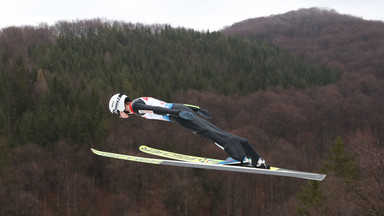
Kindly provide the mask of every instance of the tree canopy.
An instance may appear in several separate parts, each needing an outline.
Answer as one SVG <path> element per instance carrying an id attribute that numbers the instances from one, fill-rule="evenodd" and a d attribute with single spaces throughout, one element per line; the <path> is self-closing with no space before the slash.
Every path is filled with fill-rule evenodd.
<path id="1" fill-rule="evenodd" d="M 77 143 L 93 140 L 97 142 L 101 141 L 107 135 L 106 99 L 115 92 L 121 92 L 134 96 L 148 95 L 169 100 L 175 92 L 191 89 L 216 91 L 222 94 L 233 95 L 241 95 L 275 86 L 282 86 L 286 88 L 301 88 L 325 85 L 337 81 L 340 77 L 339 71 L 306 61 L 301 61 L 287 51 L 262 40 L 249 40 L 226 36 L 219 32 L 198 32 L 182 28 L 172 28 L 166 25 L 147 26 L 97 20 L 71 22 L 60 22 L 51 27 L 47 26 L 3 29 L 0 36 L 2 61 L 0 67 L 0 74 L 2 78 L 1 92 L 3 100 L 0 109 L 9 114 L 8 125 L 8 134 L 12 145 L 31 142 L 46 146 L 63 139 L 69 138 Z"/>

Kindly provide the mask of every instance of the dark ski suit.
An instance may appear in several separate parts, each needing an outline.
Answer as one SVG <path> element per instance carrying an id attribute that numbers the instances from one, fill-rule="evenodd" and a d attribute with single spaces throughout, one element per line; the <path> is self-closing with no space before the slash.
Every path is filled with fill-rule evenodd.
<path id="1" fill-rule="evenodd" d="M 228 155 L 237 160 L 242 161 L 246 155 L 252 159 L 252 165 L 256 166 L 259 156 L 256 152 L 253 146 L 249 141 L 245 139 L 224 131 L 195 114 L 194 111 L 198 111 L 199 108 L 187 106 L 183 104 L 175 103 L 166 103 L 150 97 L 142 97 L 134 100 L 130 105 L 130 111 L 145 118 L 149 118 L 174 122 L 191 131 L 206 138 L 210 139 L 223 148 Z M 178 115 L 180 111 L 186 111 L 194 113 L 194 118 L 190 120 L 183 119 Z M 148 105 L 152 99 L 156 105 Z M 152 116 L 147 116 L 149 110 Z"/>

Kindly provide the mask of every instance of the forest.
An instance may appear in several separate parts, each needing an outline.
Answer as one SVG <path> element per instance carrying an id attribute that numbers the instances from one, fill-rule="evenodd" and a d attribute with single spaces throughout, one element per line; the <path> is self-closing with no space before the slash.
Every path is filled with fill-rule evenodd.
<path id="1" fill-rule="evenodd" d="M 144 25 L 97 19 L 58 22 L 51 26 L 44 24 L 37 26 L 8 27 L 0 30 L 0 215 L 384 215 L 384 115 L 383 111 L 384 103 L 384 22 L 370 21 L 324 9 L 309 8 L 274 16 L 245 20 L 217 32 L 200 32 L 183 28 L 173 28 L 167 25 Z M 126 154 L 147 156 L 137 150 L 143 145 L 186 154 L 225 159 L 225 153 L 208 140 L 199 137 L 174 124 L 132 117 L 127 120 L 120 119 L 110 113 L 107 106 L 110 97 L 119 91 L 132 97 L 151 96 L 170 102 L 196 104 L 210 111 L 213 115 L 210 121 L 222 129 L 250 140 L 258 152 L 273 166 L 328 174 L 323 183 L 290 178 L 150 165 L 97 157 L 91 153 L 90 148 Z"/>

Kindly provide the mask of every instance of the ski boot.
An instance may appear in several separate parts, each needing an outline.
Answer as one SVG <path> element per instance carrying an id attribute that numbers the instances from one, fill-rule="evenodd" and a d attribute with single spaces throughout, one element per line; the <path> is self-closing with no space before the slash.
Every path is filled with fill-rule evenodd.
<path id="1" fill-rule="evenodd" d="M 219 164 L 228 165 L 248 165 L 250 163 L 250 159 L 249 159 L 246 157 L 244 158 L 242 162 L 232 158 L 233 157 L 228 157 L 227 159 L 221 162 L 219 162 Z"/>
<path id="2" fill-rule="evenodd" d="M 267 165 L 265 159 L 264 159 L 260 157 L 259 157 L 256 167 L 256 168 L 265 169 L 270 169 L 270 166 Z"/>

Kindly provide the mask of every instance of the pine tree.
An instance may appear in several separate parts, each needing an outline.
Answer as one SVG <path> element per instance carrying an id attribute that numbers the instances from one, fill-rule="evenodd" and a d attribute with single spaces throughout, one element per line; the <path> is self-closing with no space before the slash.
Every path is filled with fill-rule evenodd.
<path id="1" fill-rule="evenodd" d="M 359 175 L 358 168 L 355 162 L 352 154 L 346 152 L 344 144 L 339 136 L 329 150 L 329 155 L 321 167 L 321 171 L 327 174 L 329 179 L 329 176 L 334 176 L 344 183 L 343 184 L 347 190 L 344 190 L 346 194 L 349 191 L 353 191 L 353 182 L 359 179 Z M 301 215 L 310 215 L 313 211 L 318 213 L 323 212 L 327 212 L 327 207 L 325 203 L 326 198 L 323 194 L 327 188 L 322 188 L 321 185 L 327 183 L 321 182 L 309 181 L 307 185 L 298 193 L 298 197 L 302 205 L 296 206 L 296 211 Z M 335 193 L 333 199 L 339 195 Z"/>
<path id="2" fill-rule="evenodd" d="M 338 137 L 335 142 L 333 146 L 330 148 L 330 152 L 327 160 L 320 169 L 324 172 L 331 173 L 332 173 L 339 177 L 343 178 L 347 181 L 356 180 L 359 178 L 359 173 L 357 165 L 354 162 L 354 157 L 352 154 L 345 152 L 345 147 L 343 142 L 340 137 Z"/>
<path id="3" fill-rule="evenodd" d="M 308 206 L 313 207 L 319 207 L 325 198 L 320 189 L 320 185 L 321 183 L 317 181 L 308 181 L 308 184 L 303 188 L 301 192 L 298 193 L 298 196 L 303 205 L 304 206 L 297 206 L 295 207 L 297 212 L 301 215 L 310 215 L 310 211 L 308 210 Z"/>

